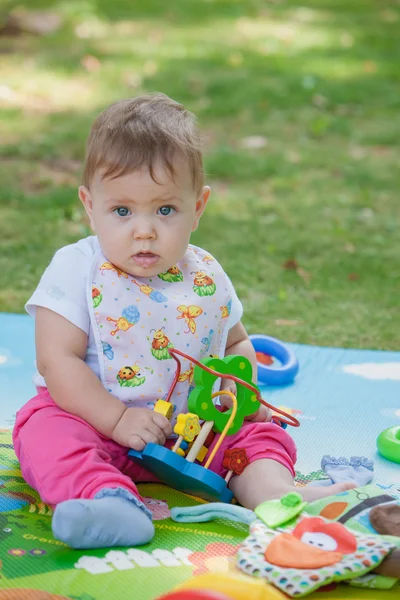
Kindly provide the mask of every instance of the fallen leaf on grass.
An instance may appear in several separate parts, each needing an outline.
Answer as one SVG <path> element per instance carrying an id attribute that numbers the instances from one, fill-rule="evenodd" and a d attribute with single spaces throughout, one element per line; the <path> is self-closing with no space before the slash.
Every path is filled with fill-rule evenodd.
<path id="1" fill-rule="evenodd" d="M 316 94 L 312 96 L 312 101 L 314 105 L 320 108 L 324 108 L 327 105 L 328 101 L 327 97 L 324 96 L 320 94 Z"/>
<path id="2" fill-rule="evenodd" d="M 106 24 L 101 21 L 101 20 L 93 18 L 89 18 L 88 20 L 84 20 L 78 23 L 75 28 L 74 32 L 76 36 L 81 39 L 99 39 L 107 35 L 108 30 Z"/>
<path id="3" fill-rule="evenodd" d="M 245 61 L 241 52 L 235 52 L 231 54 L 230 54 L 227 59 L 228 63 L 232 66 L 238 66 L 240 65 Z"/>
<path id="4" fill-rule="evenodd" d="M 284 269 L 294 271 L 307 283 L 312 279 L 311 274 L 300 266 L 296 260 L 297 259 L 289 259 L 282 265 Z"/>
<path id="5" fill-rule="evenodd" d="M 161 27 L 160 29 L 156 29 L 152 30 L 149 34 L 149 41 L 153 44 L 160 44 L 164 41 L 165 37 L 165 32 Z"/>
<path id="6" fill-rule="evenodd" d="M 94 72 L 98 71 L 101 67 L 101 63 L 99 59 L 96 57 L 92 55 L 87 55 L 83 57 L 81 61 L 81 65 L 89 72 Z"/>
<path id="7" fill-rule="evenodd" d="M 352 47 L 354 43 L 354 37 L 350 34 L 347 32 L 343 32 L 341 36 L 340 37 L 340 42 L 343 47 L 348 48 Z"/>
<path id="8" fill-rule="evenodd" d="M 358 212 L 357 219 L 360 221 L 365 222 L 369 221 L 375 217 L 375 213 L 371 208 L 367 207 L 365 207 Z"/>
<path id="9" fill-rule="evenodd" d="M 354 145 L 349 148 L 349 155 L 355 160 L 360 160 L 364 159 L 367 153 L 367 149 L 361 146 Z"/>
<path id="10" fill-rule="evenodd" d="M 148 60 L 144 63 L 143 68 L 143 72 L 146 77 L 152 77 L 156 74 L 158 70 L 158 66 L 155 62 L 151 60 Z"/>
<path id="11" fill-rule="evenodd" d="M 307 271 L 301 267 L 299 267 L 296 269 L 296 273 L 307 283 L 311 280 L 311 274 Z"/>
<path id="12" fill-rule="evenodd" d="M 344 245 L 344 250 L 349 253 L 354 253 L 356 249 L 354 245 L 351 243 L 349 242 Z"/>
<path id="13" fill-rule="evenodd" d="M 140 74 L 138 73 L 128 71 L 124 73 L 123 72 L 122 79 L 123 83 L 128 87 L 133 88 L 135 89 L 140 87 L 142 84 L 142 78 Z"/>
<path id="14" fill-rule="evenodd" d="M 37 171 L 32 181 L 41 188 L 46 188 L 46 184 L 51 183 L 57 186 L 76 186 L 78 183 L 78 174 L 76 170 L 72 171 L 66 168 L 61 164 L 48 164 L 44 163 L 39 163 Z"/>
<path id="15" fill-rule="evenodd" d="M 240 143 L 240 144 L 242 148 L 251 149 L 258 149 L 262 148 L 266 146 L 268 142 L 267 138 L 263 136 L 249 136 L 247 137 L 242 139 Z"/>
<path id="16" fill-rule="evenodd" d="M 300 154 L 298 152 L 291 150 L 289 150 L 286 155 L 287 159 L 290 163 L 296 164 L 300 162 L 301 158 Z"/>
<path id="17" fill-rule="evenodd" d="M 23 33 L 28 33 L 41 36 L 51 34 L 58 30 L 63 25 L 63 20 L 61 16 L 55 13 L 48 11 L 27 11 L 24 9 L 18 9 L 18 8 L 6 16 L 5 22 L 0 29 L 0 35 L 19 35 Z"/>
<path id="18" fill-rule="evenodd" d="M 399 16 L 395 9 L 393 10 L 389 8 L 384 10 L 381 13 L 381 17 L 383 21 L 390 23 L 394 23 L 398 21 L 399 20 Z"/>
<path id="19" fill-rule="evenodd" d="M 369 60 L 364 62 L 363 67 L 364 72 L 369 73 L 375 73 L 377 70 L 377 64 L 373 61 Z"/>
<path id="20" fill-rule="evenodd" d="M 303 323 L 303 321 L 299 320 L 292 320 L 282 319 L 278 319 L 274 321 L 274 324 L 277 326 L 295 326 L 299 325 Z"/>
<path id="21" fill-rule="evenodd" d="M 284 268 L 288 270 L 292 270 L 296 271 L 299 267 L 299 265 L 296 260 L 297 259 L 287 259 L 283 265 L 282 264 L 283 268 Z"/>
<path id="22" fill-rule="evenodd" d="M 348 280 L 351 281 L 355 281 L 359 279 L 359 274 L 355 273 L 350 273 L 348 276 Z"/>
<path id="23" fill-rule="evenodd" d="M 375 156 L 382 156 L 391 155 L 393 152 L 393 148 L 387 146 L 381 145 L 376 145 L 378 146 L 373 146 L 371 149 L 371 153 Z"/>

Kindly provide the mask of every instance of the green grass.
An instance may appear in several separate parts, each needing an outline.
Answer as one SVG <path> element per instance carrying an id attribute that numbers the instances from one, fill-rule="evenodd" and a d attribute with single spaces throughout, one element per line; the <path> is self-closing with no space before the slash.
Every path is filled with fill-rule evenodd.
<path id="1" fill-rule="evenodd" d="M 0 203 L 0 311 L 20 312 L 55 250 L 89 233 L 77 196 L 85 138 L 95 114 L 118 98 L 150 91 L 162 91 L 185 104 L 198 115 L 206 140 L 206 167 L 213 196 L 194 241 L 216 255 L 233 280 L 245 306 L 244 321 L 250 332 L 264 332 L 291 341 L 334 346 L 397 349 L 400 326 L 399 293 L 400 222 L 398 205 L 400 150 L 400 2 L 381 0 L 277 0 L 269 2 L 262 0 L 113 0 L 30 0 L 25 6 L 61 14 L 63 27 L 48 36 L 0 36 L 0 91 L 3 120 Z M 267 143 L 260 149 L 247 149 L 242 143 L 248 136 L 263 136 Z M 22 2 L 9 2 L 3 11 L 21 8 Z"/>

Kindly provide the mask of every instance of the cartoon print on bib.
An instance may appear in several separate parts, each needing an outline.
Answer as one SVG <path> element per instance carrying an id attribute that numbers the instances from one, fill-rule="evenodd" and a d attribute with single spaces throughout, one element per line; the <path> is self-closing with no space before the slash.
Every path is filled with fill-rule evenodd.
<path id="1" fill-rule="evenodd" d="M 166 282 L 172 283 L 177 282 L 182 282 L 183 280 L 183 275 L 179 268 L 177 266 L 173 266 L 165 272 L 163 273 L 157 274 L 159 278 Z"/>
<path id="2" fill-rule="evenodd" d="M 295 526 L 272 529 L 266 526 L 261 520 L 257 519 L 250 526 L 250 535 L 239 549 L 237 556 L 237 568 L 249 575 L 264 578 L 290 596 L 298 598 L 332 582 L 354 579 L 376 568 L 395 546 L 390 542 L 378 536 L 372 536 L 349 530 L 343 524 L 330 522 L 320 517 L 308 517 L 300 516 L 297 520 Z"/>
<path id="3" fill-rule="evenodd" d="M 131 282 L 138 286 L 141 292 L 145 294 L 152 300 L 159 303 L 167 302 L 168 300 L 165 295 L 164 295 L 158 291 L 154 290 L 153 288 L 148 285 L 144 284 L 141 284 L 134 279 L 132 279 Z"/>
<path id="4" fill-rule="evenodd" d="M 145 376 L 141 376 L 141 368 L 136 365 L 132 366 L 126 366 L 120 369 L 117 375 L 117 379 L 121 387 L 136 387 L 144 384 L 145 380 Z"/>
<path id="5" fill-rule="evenodd" d="M 139 321 L 140 317 L 139 311 L 136 306 L 130 305 L 123 309 L 122 316 L 116 319 L 115 319 L 107 315 L 107 321 L 111 322 L 116 323 L 116 328 L 110 332 L 110 335 L 113 336 L 119 331 L 124 332 L 131 328 Z"/>
<path id="6" fill-rule="evenodd" d="M 103 298 L 103 297 L 99 289 L 93 286 L 92 287 L 92 291 L 93 307 L 96 308 L 98 307 L 101 302 Z"/>
<path id="7" fill-rule="evenodd" d="M 158 330 L 150 330 L 155 332 L 151 344 L 151 352 L 154 357 L 158 360 L 164 360 L 171 359 L 171 355 L 169 354 L 168 349 L 173 347 L 173 345 L 170 341 L 166 334 L 164 334 L 164 327 L 162 327 Z"/>
<path id="8" fill-rule="evenodd" d="M 182 372 L 181 373 L 178 378 L 178 383 L 188 381 L 190 385 L 192 385 L 194 374 L 194 366 L 190 361 L 189 366 L 189 367 L 186 371 Z"/>
<path id="9" fill-rule="evenodd" d="M 103 353 L 109 360 L 113 360 L 114 358 L 114 352 L 111 345 L 110 344 L 103 341 L 102 342 Z"/>
<path id="10" fill-rule="evenodd" d="M 103 275 L 104 275 L 106 271 L 113 271 L 117 274 L 118 278 L 123 277 L 128 280 L 128 274 L 126 273 L 122 270 L 115 266 L 111 263 L 107 261 L 100 266 L 100 270 Z"/>
<path id="11" fill-rule="evenodd" d="M 193 283 L 193 289 L 199 297 L 206 296 L 210 296 L 216 293 L 216 286 L 212 278 L 203 271 L 199 271 L 190 273 L 195 275 Z"/>
<path id="12" fill-rule="evenodd" d="M 203 337 L 201 341 L 202 345 L 203 343 L 205 347 L 203 352 L 207 353 L 209 352 L 210 346 L 213 338 L 214 330 L 212 329 L 210 329 L 208 336 Z"/>
<path id="13" fill-rule="evenodd" d="M 196 331 L 196 324 L 194 319 L 198 317 L 203 313 L 203 309 L 198 306 L 194 305 L 187 306 L 185 305 L 181 305 L 177 307 L 178 311 L 182 313 L 177 319 L 185 319 L 186 324 L 187 324 L 189 329 L 186 333 L 191 332 L 193 335 Z"/>
<path id="14" fill-rule="evenodd" d="M 230 300 L 226 306 L 222 306 L 220 307 L 221 313 L 221 318 L 228 318 L 229 316 L 230 315 L 232 302 Z"/>
<path id="15" fill-rule="evenodd" d="M 141 278 L 125 273 L 111 264 L 101 252 L 94 256 L 87 288 L 87 301 L 98 352 L 101 381 L 106 389 L 128 405 L 153 408 L 157 399 L 165 399 L 175 378 L 176 362 L 169 352 L 170 348 L 176 348 L 199 360 L 208 355 L 223 356 L 227 337 L 228 318 L 221 318 L 221 306 L 229 307 L 232 300 L 232 286 L 220 265 L 213 259 L 210 268 L 203 258 L 208 255 L 202 250 L 188 247 L 186 254 L 179 262 L 164 273 L 148 278 Z M 192 389 L 194 364 L 190 361 L 182 358 L 180 375 L 170 399 L 176 415 L 186 410 L 188 395 Z M 204 275 L 202 285 L 193 287 L 193 273 Z M 94 304 L 92 299 L 102 297 Z"/>

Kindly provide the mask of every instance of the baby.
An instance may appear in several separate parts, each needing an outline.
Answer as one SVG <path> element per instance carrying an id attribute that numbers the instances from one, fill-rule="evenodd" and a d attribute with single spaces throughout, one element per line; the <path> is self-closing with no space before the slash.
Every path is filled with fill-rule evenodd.
<path id="1" fill-rule="evenodd" d="M 242 321 L 242 306 L 227 275 L 217 261 L 205 251 L 189 243 L 210 198 L 210 188 L 205 185 L 198 131 L 192 114 L 162 93 L 120 101 L 107 108 L 96 120 L 88 137 L 83 183 L 78 192 L 95 235 L 58 250 L 25 308 L 36 321 L 37 393 L 18 413 L 13 436 L 15 449 L 26 481 L 38 491 L 43 501 L 55 507 L 52 525 L 54 536 L 74 548 L 141 545 L 150 541 L 155 533 L 150 514 L 135 484 L 155 479 L 127 457 L 128 449 L 142 450 L 148 442 L 173 446 L 171 421 L 153 409 L 158 398 L 165 397 L 173 382 L 176 365 L 167 348 L 176 347 L 198 360 L 211 355 L 242 355 L 251 360 L 254 382 L 257 378 L 257 360 Z M 287 431 L 271 422 L 271 413 L 263 405 L 245 423 L 237 434 L 226 437 L 210 467 L 221 476 L 227 475 L 222 463 L 225 449 L 244 447 L 250 463 L 242 474 L 232 478 L 229 485 L 238 502 L 251 509 L 267 499 L 277 498 L 294 489 L 295 444 Z M 173 392 L 174 417 L 187 410 L 192 364 L 182 360 L 182 376 Z M 353 485 L 348 483 L 300 489 L 306 501 L 345 490 Z M 228 379 L 221 388 L 233 388 Z"/>

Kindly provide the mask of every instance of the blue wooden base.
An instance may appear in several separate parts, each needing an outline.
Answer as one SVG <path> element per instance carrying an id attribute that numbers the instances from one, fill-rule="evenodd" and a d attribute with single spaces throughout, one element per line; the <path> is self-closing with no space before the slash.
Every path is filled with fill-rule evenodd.
<path id="1" fill-rule="evenodd" d="M 164 447 L 153 443 L 148 443 L 142 453 L 131 449 L 127 455 L 138 465 L 154 474 L 160 481 L 173 488 L 191 495 L 197 496 L 212 502 L 221 502 L 230 503 L 233 497 L 232 493 L 229 489 L 224 479 L 215 473 L 203 467 L 198 464 L 189 462 L 184 458 Z"/>

